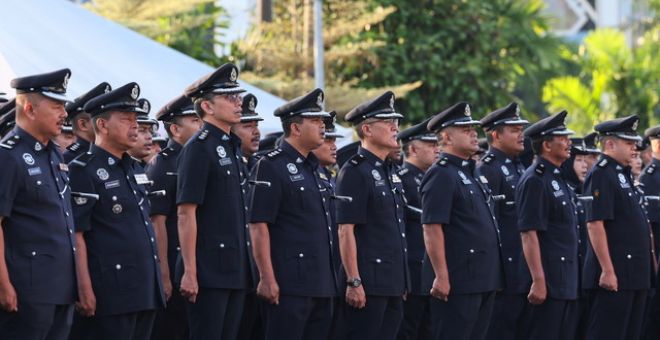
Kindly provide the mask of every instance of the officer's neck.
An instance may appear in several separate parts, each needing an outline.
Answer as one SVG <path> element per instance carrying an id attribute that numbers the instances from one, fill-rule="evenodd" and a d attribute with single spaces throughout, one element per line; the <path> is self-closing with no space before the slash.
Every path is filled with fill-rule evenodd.
<path id="1" fill-rule="evenodd" d="M 430 165 L 427 165 L 422 162 L 420 158 L 415 155 L 410 155 L 410 157 L 407 157 L 405 161 L 409 163 L 424 172 L 430 168 Z"/>
<path id="2" fill-rule="evenodd" d="M 467 160 L 471 157 L 471 151 L 467 150 L 456 148 L 452 146 L 446 146 L 443 151 L 445 153 L 458 157 L 462 159 Z"/>
<path id="3" fill-rule="evenodd" d="M 544 154 L 540 156 L 542 158 L 556 167 L 559 168 L 561 165 L 565 160 L 554 156 L 549 154 Z"/>
<path id="4" fill-rule="evenodd" d="M 308 156 L 312 149 L 306 146 L 300 138 L 299 138 L 288 137 L 284 140 L 289 144 L 299 153 L 303 156 L 306 157 Z"/>
<path id="5" fill-rule="evenodd" d="M 613 152 L 610 152 L 610 150 L 607 150 L 603 152 L 603 154 L 611 158 L 617 162 L 618 163 L 625 167 L 630 166 L 630 160 L 625 158 L 618 155 Z"/>
<path id="6" fill-rule="evenodd" d="M 361 147 L 366 150 L 370 152 L 382 161 L 385 161 L 388 155 L 392 150 L 390 148 L 377 145 L 371 141 L 367 139 L 365 139 L 361 141 Z"/>
<path id="7" fill-rule="evenodd" d="M 16 123 L 18 127 L 19 127 L 31 136 L 36 140 L 43 145 L 48 145 L 50 138 L 54 138 L 56 136 L 51 136 L 47 134 L 43 133 L 40 132 L 36 127 L 29 124 L 25 124 L 22 122 L 17 121 Z"/>
<path id="8" fill-rule="evenodd" d="M 221 120 L 217 118 L 213 118 L 212 116 L 204 116 L 204 121 L 209 124 L 212 125 L 221 130 L 226 134 L 230 134 L 231 128 L 231 124 L 225 121 Z"/>
<path id="9" fill-rule="evenodd" d="M 505 147 L 500 143 L 498 143 L 494 141 L 491 146 L 491 148 L 495 149 L 501 152 L 507 156 L 507 157 L 514 158 L 517 156 L 518 156 L 518 152 L 512 150 Z"/>
<path id="10" fill-rule="evenodd" d="M 113 156 L 119 159 L 120 159 L 124 156 L 123 155 L 127 150 L 112 142 L 108 140 L 101 138 L 97 137 L 96 141 L 96 145 L 112 155 Z"/>

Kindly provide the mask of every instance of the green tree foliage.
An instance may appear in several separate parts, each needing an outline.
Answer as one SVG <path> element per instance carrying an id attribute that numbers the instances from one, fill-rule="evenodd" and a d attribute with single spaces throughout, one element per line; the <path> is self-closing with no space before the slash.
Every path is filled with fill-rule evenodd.
<path id="1" fill-rule="evenodd" d="M 631 48 L 623 33 L 614 29 L 600 29 L 589 33 L 575 53 L 566 49 L 563 52 L 564 57 L 579 66 L 579 74 L 572 76 L 557 77 L 549 80 L 543 88 L 543 99 L 551 110 L 567 109 L 569 113 L 569 127 L 584 134 L 592 131 L 593 125 L 604 120 L 635 114 L 640 115 L 640 130 L 660 122 L 659 94 L 660 84 L 660 65 L 657 61 L 657 57 L 660 53 L 660 25 L 649 30 L 638 40 L 635 47 Z"/>
<path id="2" fill-rule="evenodd" d="M 228 20 L 224 9 L 216 5 L 214 0 L 95 0 L 84 5 L 94 12 L 109 19 L 124 25 L 146 36 L 199 60 L 206 62 L 212 65 L 219 65 L 223 59 L 214 53 L 214 46 L 219 43 L 217 39 L 220 32 L 228 27 Z"/>

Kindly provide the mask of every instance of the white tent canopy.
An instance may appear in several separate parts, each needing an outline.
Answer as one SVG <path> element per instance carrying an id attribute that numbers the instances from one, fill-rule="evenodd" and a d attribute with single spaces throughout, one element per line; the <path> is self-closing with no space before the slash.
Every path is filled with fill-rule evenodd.
<path id="1" fill-rule="evenodd" d="M 212 67 L 95 14 L 68 1 L 60 0 L 2 0 L 3 18 L 0 22 L 0 92 L 11 94 L 15 92 L 9 86 L 10 80 L 16 77 L 68 68 L 73 72 L 68 89 L 69 97 L 74 98 L 101 82 L 106 81 L 115 87 L 134 81 L 141 85 L 141 97 L 149 99 L 155 111 L 182 92 L 184 88 L 202 76 L 212 71 Z M 280 120 L 271 113 L 286 100 L 241 81 L 243 87 L 259 99 L 257 110 L 265 120 L 259 124 L 263 135 L 281 130 Z M 351 133 L 348 129 L 337 126 L 343 135 L 350 137 Z M 350 138 L 344 138 L 343 143 L 349 142 Z"/>

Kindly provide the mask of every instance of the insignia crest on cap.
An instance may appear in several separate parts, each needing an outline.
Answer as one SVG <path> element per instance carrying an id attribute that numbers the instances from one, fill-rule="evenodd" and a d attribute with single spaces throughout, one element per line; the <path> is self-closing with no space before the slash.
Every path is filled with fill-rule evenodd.
<path id="1" fill-rule="evenodd" d="M 292 174 L 296 174 L 298 171 L 297 167 L 292 163 L 288 163 L 287 166 L 287 170 Z"/>
<path id="2" fill-rule="evenodd" d="M 232 68 L 232 70 L 230 76 L 230 81 L 234 82 L 235 81 L 237 80 L 237 72 L 236 68 Z"/>
<path id="3" fill-rule="evenodd" d="M 375 181 L 376 179 L 377 181 L 382 179 L 381 175 L 380 174 L 377 170 L 373 169 L 371 172 L 372 175 Z"/>
<path id="4" fill-rule="evenodd" d="M 96 173 L 99 178 L 99 179 L 103 180 L 107 180 L 109 177 L 109 175 L 107 171 L 103 168 L 98 168 L 100 169 L 97 169 Z"/>
<path id="5" fill-rule="evenodd" d="M 137 99 L 139 93 L 139 89 L 137 85 L 135 85 L 131 91 L 131 98 L 133 99 Z"/>
<path id="6" fill-rule="evenodd" d="M 520 118 L 520 109 L 519 105 L 516 105 L 515 116 L 518 118 Z"/>
<path id="7" fill-rule="evenodd" d="M 250 111 L 254 111 L 256 108 L 256 106 L 254 98 L 251 98 L 248 104 L 248 108 Z"/>
<path id="8" fill-rule="evenodd" d="M 67 89 L 69 79 L 70 75 L 69 73 L 66 73 L 64 78 L 63 81 L 62 85 L 65 90 Z"/>
<path id="9" fill-rule="evenodd" d="M 394 110 L 394 106 L 395 98 L 393 94 L 390 98 L 390 107 L 393 111 Z"/>
<path id="10" fill-rule="evenodd" d="M 319 93 L 318 97 L 317 98 L 317 102 L 316 102 L 318 106 L 323 106 L 323 100 L 324 102 L 323 93 Z"/>
<path id="11" fill-rule="evenodd" d="M 637 130 L 638 124 L 639 121 L 637 120 L 635 120 L 632 126 L 632 130 Z"/>
<path id="12" fill-rule="evenodd" d="M 32 155 L 28 153 L 24 153 L 22 156 L 22 157 L 26 164 L 30 165 L 34 165 L 35 163 L 35 161 Z"/>
<path id="13" fill-rule="evenodd" d="M 110 85 L 106 85 L 104 91 L 104 93 L 109 93 L 111 90 Z"/>
<path id="14" fill-rule="evenodd" d="M 227 155 L 226 151 L 223 146 L 218 146 L 216 149 L 216 151 L 219 157 L 223 158 L 227 156 Z"/>
<path id="15" fill-rule="evenodd" d="M 554 179 L 551 183 L 552 186 L 555 191 L 561 190 L 560 189 L 559 183 L 555 180 Z"/>
<path id="16" fill-rule="evenodd" d="M 471 112 L 470 107 L 469 105 L 466 105 L 464 114 L 466 115 L 464 116 L 471 116 Z"/>
<path id="17" fill-rule="evenodd" d="M 147 112 L 150 111 L 150 107 L 149 102 L 145 100 L 143 104 L 143 110 Z"/>

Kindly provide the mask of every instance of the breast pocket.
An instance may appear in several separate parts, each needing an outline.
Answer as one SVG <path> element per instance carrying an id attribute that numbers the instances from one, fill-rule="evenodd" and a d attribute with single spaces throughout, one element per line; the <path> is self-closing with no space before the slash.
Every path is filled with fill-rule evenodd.
<path id="1" fill-rule="evenodd" d="M 293 183 L 291 187 L 289 192 L 290 198 L 290 203 L 298 207 L 303 209 L 307 208 L 311 206 L 310 200 L 313 199 L 312 192 L 310 188 L 306 187 L 301 183 Z"/>
<path id="2" fill-rule="evenodd" d="M 294 277 L 300 282 L 304 282 L 310 278 L 315 277 L 317 270 L 316 266 L 318 254 L 318 249 L 306 247 L 308 248 L 300 248 L 290 249 L 286 254 L 287 264 L 287 268 L 284 268 L 285 271 L 289 271 L 289 277 Z"/>
<path id="3" fill-rule="evenodd" d="M 125 256 L 117 256 L 98 261 L 98 270 L 90 271 L 91 276 L 100 276 L 96 279 L 93 278 L 95 285 L 101 288 L 119 292 L 128 292 L 134 289 L 140 285 L 139 274 L 139 269 L 135 259 Z"/>
<path id="4" fill-rule="evenodd" d="M 37 245 L 27 246 L 17 251 L 15 254 L 13 264 L 17 271 L 12 279 L 18 279 L 16 280 L 30 286 L 42 284 L 50 279 L 54 274 L 56 260 L 55 254 L 47 248 L 41 247 Z"/>
<path id="5" fill-rule="evenodd" d="M 45 203 L 49 201 L 49 197 L 54 189 L 42 176 L 35 176 L 27 179 L 28 196 L 36 202 L 39 203 Z"/>
<path id="6" fill-rule="evenodd" d="M 216 248 L 218 267 L 221 272 L 229 273 L 232 272 L 237 272 L 239 267 L 239 248 L 237 242 L 229 240 L 225 241 L 221 241 L 217 243 Z"/>

